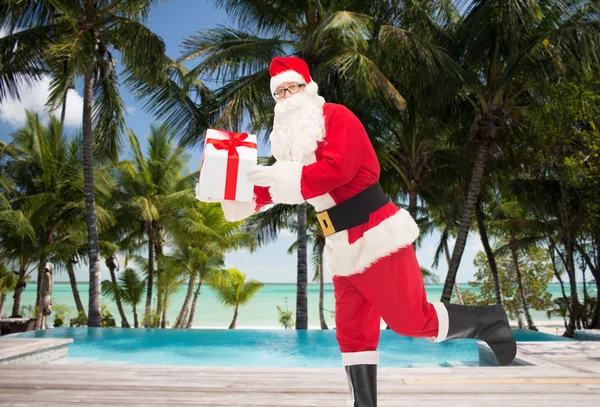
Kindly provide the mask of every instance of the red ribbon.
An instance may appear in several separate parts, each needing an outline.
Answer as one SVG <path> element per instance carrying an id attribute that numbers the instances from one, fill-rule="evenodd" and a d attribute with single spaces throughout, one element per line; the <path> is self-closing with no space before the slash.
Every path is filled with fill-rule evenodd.
<path id="1" fill-rule="evenodd" d="M 207 139 L 207 143 L 211 144 L 218 150 L 228 150 L 228 156 L 226 172 L 225 192 L 224 199 L 227 200 L 235 200 L 236 194 L 239 165 L 239 155 L 236 147 L 248 147 L 256 149 L 258 144 L 250 142 L 244 141 L 249 135 L 246 133 L 236 133 L 223 130 L 218 130 L 228 135 L 229 139 L 220 140 L 211 138 Z"/>

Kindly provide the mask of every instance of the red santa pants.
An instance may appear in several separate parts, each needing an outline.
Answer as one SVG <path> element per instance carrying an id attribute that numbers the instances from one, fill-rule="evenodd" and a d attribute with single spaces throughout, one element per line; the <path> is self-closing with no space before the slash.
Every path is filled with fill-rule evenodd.
<path id="1" fill-rule="evenodd" d="M 363 272 L 348 276 L 333 276 L 336 305 L 336 336 L 342 353 L 368 352 L 377 350 L 380 333 L 380 317 L 384 320 L 392 330 L 401 335 L 415 337 L 436 337 L 438 333 L 438 318 L 434 304 L 428 303 L 420 268 L 412 244 L 379 260 Z M 350 362 L 345 364 L 360 364 Z"/>

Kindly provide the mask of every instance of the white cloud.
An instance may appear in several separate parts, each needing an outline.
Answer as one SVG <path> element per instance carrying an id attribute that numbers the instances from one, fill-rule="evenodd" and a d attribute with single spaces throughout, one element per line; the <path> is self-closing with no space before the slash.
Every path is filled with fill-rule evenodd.
<path id="1" fill-rule="evenodd" d="M 137 110 L 136 108 L 128 106 L 127 105 L 125 109 L 127 114 L 130 115 L 134 114 Z"/>
<path id="2" fill-rule="evenodd" d="M 281 229 L 280 232 L 279 231 L 281 237 L 290 238 L 295 238 L 297 235 L 291 231 L 290 231 L 286 229 Z"/>
<path id="3" fill-rule="evenodd" d="M 475 254 L 480 251 L 483 251 L 484 249 L 479 233 L 473 232 L 469 234 L 470 247 L 471 251 L 475 253 Z"/>
<path id="4" fill-rule="evenodd" d="M 0 120 L 5 121 L 15 126 L 19 126 L 24 124 L 26 119 L 25 110 L 28 109 L 40 113 L 48 114 L 48 109 L 45 105 L 48 99 L 49 95 L 50 78 L 46 76 L 31 85 L 23 85 L 20 90 L 20 101 L 12 98 L 5 100 L 0 106 Z M 82 122 L 83 106 L 83 99 L 75 90 L 69 89 L 67 96 L 67 106 L 65 118 L 65 125 L 71 127 L 80 127 Z M 60 108 L 53 112 L 57 117 L 62 113 Z"/>

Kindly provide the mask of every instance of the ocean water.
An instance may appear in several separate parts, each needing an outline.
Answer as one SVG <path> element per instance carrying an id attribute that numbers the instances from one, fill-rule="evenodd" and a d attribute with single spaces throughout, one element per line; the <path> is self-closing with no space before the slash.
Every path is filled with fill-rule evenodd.
<path id="1" fill-rule="evenodd" d="M 277 306 L 294 312 L 295 318 L 296 284 L 266 284 L 247 305 L 240 307 L 237 324 L 237 328 L 279 328 Z M 228 328 L 233 316 L 233 308 L 225 307 L 218 302 L 215 292 L 209 286 L 203 286 L 199 296 L 193 326 L 205 328 Z M 54 288 L 53 297 L 54 304 L 66 305 L 72 310 L 71 317 L 76 317 L 76 309 L 71 288 L 69 283 L 56 283 Z M 315 284 L 308 284 L 308 318 L 309 328 L 319 328 L 318 304 L 319 298 L 319 286 Z M 172 298 L 167 310 L 167 321 L 173 322 L 181 308 L 186 294 L 187 285 L 183 285 L 180 289 Z M 324 302 L 325 318 L 329 328 L 334 326 L 332 312 L 335 308 L 332 284 L 326 284 Z M 36 284 L 28 284 L 23 294 L 21 305 L 31 305 L 35 304 Z M 426 291 L 430 302 L 440 301 L 443 285 L 426 285 Z M 78 287 L 84 308 L 88 309 L 88 294 L 89 284 L 79 282 Z M 107 304 L 109 310 L 115 317 L 116 322 L 120 327 L 120 319 L 116 304 L 103 296 L 103 302 Z M 1 313 L 9 315 L 12 309 L 13 297 L 9 295 Z M 549 289 L 554 298 L 562 296 L 559 284 L 550 284 Z M 545 311 L 532 311 L 533 320 L 548 320 Z M 130 307 L 124 306 L 125 313 L 131 325 L 133 325 L 133 313 Z M 138 316 L 141 322 L 145 301 L 145 295 L 144 299 L 138 307 Z M 461 289 L 472 289 L 468 284 L 460 284 Z M 595 287 L 591 286 L 589 290 L 590 295 L 595 295 Z M 53 313 L 48 320 L 53 321 Z M 553 320 L 561 321 L 554 316 Z M 155 303 L 153 299 L 153 308 Z"/>

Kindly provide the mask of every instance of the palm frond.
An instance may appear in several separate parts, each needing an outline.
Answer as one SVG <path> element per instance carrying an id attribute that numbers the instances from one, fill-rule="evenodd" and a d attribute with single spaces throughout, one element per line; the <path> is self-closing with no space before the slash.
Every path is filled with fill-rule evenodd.
<path id="1" fill-rule="evenodd" d="M 103 23 L 107 27 L 103 34 L 110 38 L 113 45 L 120 50 L 123 60 L 124 65 L 130 69 L 143 70 L 144 75 L 144 79 L 147 83 L 154 84 L 160 83 L 166 72 L 170 64 L 170 60 L 165 56 L 165 45 L 163 40 L 140 22 L 135 20 L 115 15 L 111 15 Z"/>
<path id="2" fill-rule="evenodd" d="M 293 2 L 282 0 L 217 0 L 216 4 L 225 9 L 229 17 L 237 22 L 239 26 L 266 34 L 283 36 L 291 29 L 296 35 L 300 35 L 301 30 L 299 27 L 302 22 L 300 19 L 302 14 L 307 11 L 308 2 Z"/>
<path id="3" fill-rule="evenodd" d="M 0 5 L 0 27 L 5 27 L 11 33 L 28 27 L 39 26 L 45 26 L 55 20 L 57 16 L 63 14 L 65 6 L 71 6 L 78 8 L 74 1 L 68 0 L 61 2 L 54 2 L 38 0 L 34 1 L 10 0 L 5 0 Z"/>
<path id="4" fill-rule="evenodd" d="M 243 31 L 221 26 L 217 29 L 203 30 L 183 42 L 183 54 L 178 62 L 185 62 L 194 59 L 201 59 L 200 63 L 190 70 L 189 75 L 193 77 L 211 78 L 213 80 L 225 83 L 240 77 L 253 74 L 257 72 L 266 70 L 270 61 L 273 57 L 283 54 L 283 46 L 292 44 L 277 38 L 261 38 Z"/>
<path id="5" fill-rule="evenodd" d="M 314 43 L 319 44 L 324 43 L 329 37 L 338 44 L 351 49 L 357 49 L 366 50 L 368 46 L 368 40 L 373 30 L 373 17 L 366 15 L 348 11 L 338 11 L 330 15 L 322 20 L 319 26 L 312 31 L 315 33 Z"/>
<path id="6" fill-rule="evenodd" d="M 290 222 L 296 217 L 296 207 L 292 205 L 288 205 L 280 204 L 254 215 L 247 221 L 246 229 L 255 236 L 259 244 L 266 244 L 275 240 L 278 236 L 280 231 L 285 228 L 289 228 Z"/>
<path id="7" fill-rule="evenodd" d="M 188 75 L 188 70 L 178 63 L 171 61 L 159 81 L 146 81 L 146 72 L 138 66 L 128 68 L 125 82 L 133 92 L 137 99 L 141 101 L 144 108 L 153 114 L 173 131 L 184 146 L 196 144 L 203 139 L 203 134 L 210 125 L 210 113 L 213 109 L 212 97 L 210 89 L 199 80 Z"/>
<path id="8" fill-rule="evenodd" d="M 239 305 L 244 305 L 250 302 L 254 295 L 258 293 L 263 286 L 263 284 L 255 280 L 251 280 L 249 281 L 245 281 L 242 286 L 240 291 L 239 300 Z"/>
<path id="9" fill-rule="evenodd" d="M 106 158 L 114 163 L 118 161 L 119 155 L 122 145 L 122 134 L 125 127 L 125 122 L 124 115 L 125 105 L 119 94 L 116 72 L 112 71 L 111 73 L 94 86 L 93 116 L 94 126 L 94 141 L 95 155 L 100 159 Z"/>
<path id="10" fill-rule="evenodd" d="M 399 110 L 404 110 L 406 106 L 406 100 L 385 75 L 381 71 L 374 62 L 364 55 L 356 51 L 350 50 L 338 55 L 334 59 L 327 61 L 327 64 L 339 70 L 341 76 L 352 74 L 352 79 L 359 87 L 365 91 L 368 96 L 376 99 L 382 98 L 392 106 Z"/>
<path id="11" fill-rule="evenodd" d="M 145 21 L 149 15 L 151 10 L 156 4 L 158 0 L 129 0 L 127 1 L 112 1 L 110 5 L 103 10 L 105 14 L 112 13 L 129 19 L 141 21 Z"/>
<path id="12" fill-rule="evenodd" d="M 28 29 L 10 34 L 0 38 L 0 65 L 0 103 L 3 103 L 5 99 L 9 96 L 20 101 L 20 90 L 23 85 L 32 85 L 37 81 L 41 79 L 48 70 L 45 60 L 44 53 L 48 46 L 51 40 L 51 33 L 57 28 L 54 26 L 42 26 Z"/>

